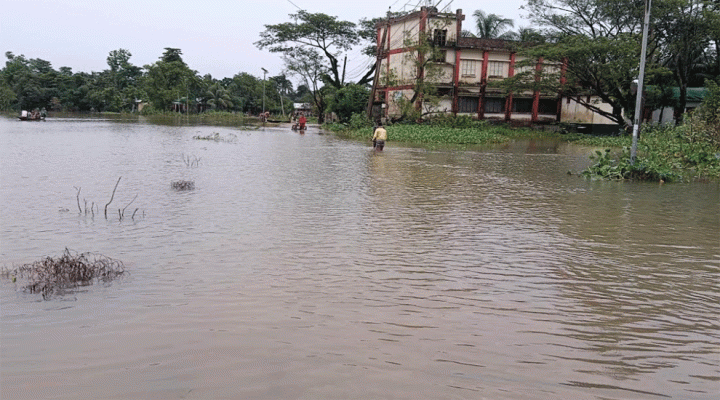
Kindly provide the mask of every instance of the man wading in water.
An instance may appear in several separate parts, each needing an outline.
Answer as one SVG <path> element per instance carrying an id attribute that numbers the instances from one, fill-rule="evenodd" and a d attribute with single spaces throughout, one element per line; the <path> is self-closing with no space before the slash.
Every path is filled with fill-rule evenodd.
<path id="1" fill-rule="evenodd" d="M 384 129 L 383 125 L 379 125 L 375 130 L 372 140 L 373 142 L 373 146 L 376 150 L 381 151 L 383 150 L 385 142 L 387 139 L 387 131 Z"/>

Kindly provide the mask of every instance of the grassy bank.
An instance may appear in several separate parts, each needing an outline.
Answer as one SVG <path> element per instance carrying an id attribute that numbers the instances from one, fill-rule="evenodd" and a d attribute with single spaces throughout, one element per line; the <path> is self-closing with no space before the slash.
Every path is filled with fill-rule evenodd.
<path id="1" fill-rule="evenodd" d="M 506 125 L 492 125 L 484 121 L 476 121 L 462 117 L 445 117 L 420 124 L 399 124 L 386 126 L 389 142 L 429 145 L 469 145 L 500 144 L 515 140 L 535 138 L 552 138 L 580 145 L 605 148 L 607 150 L 588 155 L 595 163 L 582 173 L 590 179 L 633 180 L 665 182 L 674 182 L 703 180 L 720 181 L 720 143 L 705 126 L 690 123 L 677 127 L 645 126 L 639 139 L 637 157 L 633 164 L 630 160 L 630 148 L 632 141 L 631 136 L 596 136 L 573 133 L 563 133 L 550 129 L 513 128 Z M 331 124 L 325 126 L 342 137 L 369 142 L 372 135 L 372 126 L 361 118 L 354 118 L 347 125 Z"/>

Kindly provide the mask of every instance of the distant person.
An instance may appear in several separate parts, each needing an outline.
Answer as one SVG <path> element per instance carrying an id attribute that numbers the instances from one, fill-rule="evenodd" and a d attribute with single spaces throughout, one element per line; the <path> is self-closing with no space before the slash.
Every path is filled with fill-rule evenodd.
<path id="1" fill-rule="evenodd" d="M 306 118 L 304 115 L 305 114 L 301 114 L 299 118 L 299 129 L 301 130 L 305 130 L 306 128 L 307 119 Z"/>
<path id="2" fill-rule="evenodd" d="M 372 139 L 374 148 L 379 151 L 383 150 L 385 143 L 387 139 L 387 132 L 384 128 L 383 125 L 379 125 L 375 130 Z"/>

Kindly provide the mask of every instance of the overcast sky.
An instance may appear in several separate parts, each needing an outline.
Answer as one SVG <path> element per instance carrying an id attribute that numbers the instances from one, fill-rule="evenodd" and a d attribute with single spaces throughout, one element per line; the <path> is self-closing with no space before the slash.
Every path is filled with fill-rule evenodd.
<path id="1" fill-rule="evenodd" d="M 262 66 L 269 71 L 268 77 L 282 73 L 283 66 L 279 55 L 257 49 L 254 45 L 265 25 L 290 21 L 288 15 L 298 11 L 298 7 L 314 13 L 320 12 L 352 22 L 383 16 L 390 6 L 393 12 L 412 8 L 425 0 L 212 0 L 206 1 L 170 0 L 11 0 L 3 5 L 0 17 L 0 47 L 3 66 L 7 51 L 49 61 L 55 69 L 65 66 L 72 68 L 73 73 L 108 70 L 106 59 L 110 51 L 122 48 L 130 51 L 132 64 L 142 66 L 157 61 L 166 47 L 181 48 L 185 63 L 202 75 L 209 74 L 218 79 L 245 72 L 262 78 Z M 472 13 L 477 9 L 515 19 L 515 27 L 530 25 L 519 8 L 526 0 L 489 1 L 485 0 L 442 0 L 439 8 L 449 6 L 451 12 L 461 8 L 466 16 L 465 29 L 474 31 Z M 352 80 L 362 75 L 369 61 L 357 48 L 349 53 L 348 79 Z"/>

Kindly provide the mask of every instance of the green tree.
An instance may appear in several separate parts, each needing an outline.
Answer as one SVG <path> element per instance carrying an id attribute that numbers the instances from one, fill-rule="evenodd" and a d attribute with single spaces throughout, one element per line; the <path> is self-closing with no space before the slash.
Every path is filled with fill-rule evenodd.
<path id="1" fill-rule="evenodd" d="M 154 108 L 162 110 L 170 110 L 174 102 L 181 99 L 185 99 L 189 103 L 195 96 L 204 92 L 201 79 L 197 77 L 196 71 L 190 69 L 181 58 L 181 50 L 172 48 L 166 48 L 165 51 L 158 61 L 153 64 L 145 66 L 147 73 L 144 79 L 144 88 Z"/>
<path id="2" fill-rule="evenodd" d="M 230 93 L 220 82 L 216 82 L 210 86 L 207 91 L 207 104 L 214 109 L 221 110 L 225 110 L 233 108 L 233 103 L 231 99 Z"/>
<path id="3" fill-rule="evenodd" d="M 13 90 L 4 82 L 0 82 L 0 110 L 10 110 L 16 102 L 17 96 Z"/>
<path id="4" fill-rule="evenodd" d="M 506 81 L 506 86 L 516 90 L 526 88 L 537 89 L 537 85 L 545 85 L 544 91 L 562 91 L 567 95 L 577 94 L 579 101 L 584 107 L 608 118 L 624 127 L 629 127 L 635 100 L 631 85 L 638 75 L 644 6 L 642 1 L 628 0 L 527 0 L 527 7 L 532 21 L 548 30 L 550 42 L 529 48 L 522 49 L 521 54 L 527 58 L 527 66 L 534 66 L 535 61 L 542 58 L 546 67 L 541 70 L 542 80 L 535 79 L 534 67 Z M 648 62 L 646 74 L 649 82 L 665 70 L 656 63 L 657 39 L 648 42 Z M 595 103 L 595 96 L 611 106 L 612 111 L 606 111 Z M 559 76 L 563 63 L 567 85 L 561 88 Z"/>
<path id="5" fill-rule="evenodd" d="M 327 69 L 322 60 L 322 56 L 315 49 L 299 48 L 296 51 L 284 54 L 283 59 L 285 66 L 288 75 L 297 77 L 303 80 L 311 94 L 312 102 L 318 114 L 318 123 L 324 123 L 324 114 L 328 105 L 328 100 L 327 96 L 329 89 L 325 87 L 323 80 L 327 75 Z"/>
<path id="6" fill-rule="evenodd" d="M 259 48 L 263 49 L 267 48 L 272 52 L 281 53 L 290 58 L 301 49 L 319 51 L 329 63 L 325 68 L 326 70 L 324 80 L 329 84 L 339 89 L 345 85 L 347 55 L 343 56 L 342 65 L 339 59 L 343 53 L 349 51 L 354 46 L 360 43 L 361 37 L 356 28 L 356 24 L 348 21 L 340 21 L 335 17 L 320 13 L 312 13 L 302 10 L 297 13 L 289 15 L 293 22 L 270 25 L 265 25 L 265 31 L 260 33 L 261 39 L 254 44 Z M 373 69 L 360 79 L 359 84 L 367 83 L 372 79 Z"/>
<path id="7" fill-rule="evenodd" d="M 514 21 L 496 14 L 487 14 L 481 10 L 476 10 L 473 14 L 476 20 L 477 38 L 493 39 L 497 38 L 502 39 L 515 39 L 517 35 L 513 32 L 507 30 L 507 28 L 514 27 Z"/>
<path id="8" fill-rule="evenodd" d="M 107 63 L 110 69 L 101 73 L 100 78 L 104 81 L 102 84 L 103 88 L 101 98 L 103 99 L 104 109 L 113 111 L 134 110 L 135 103 L 135 99 L 142 96 L 142 92 L 137 86 L 142 75 L 142 71 L 140 67 L 132 65 L 129 60 L 132 55 L 127 49 L 118 49 L 110 52 L 107 58 Z"/>
<path id="9" fill-rule="evenodd" d="M 349 122 L 354 113 L 364 113 L 366 110 L 369 94 L 370 93 L 368 87 L 364 85 L 350 84 L 342 88 L 337 90 L 329 104 L 328 111 L 335 112 L 341 122 L 345 123 Z"/>
<path id="10" fill-rule="evenodd" d="M 262 80 L 245 72 L 241 72 L 233 77 L 227 87 L 233 103 L 236 109 L 246 112 L 256 114 L 260 113 L 262 109 L 262 103 L 263 93 Z"/>
<path id="11" fill-rule="evenodd" d="M 708 63 L 708 53 L 711 49 L 713 29 L 712 23 L 720 22 L 711 16 L 719 12 L 716 7 L 712 13 L 709 0 L 692 0 L 674 1 L 659 1 L 656 23 L 660 43 L 661 55 L 661 63 L 672 71 L 679 90 L 679 97 L 675 109 L 675 115 L 677 124 L 682 121 L 687 102 L 687 89 L 695 79 L 695 85 L 701 84 L 704 78 L 701 73 L 704 64 Z"/>

